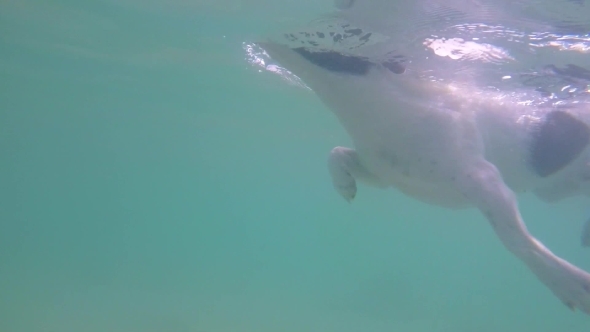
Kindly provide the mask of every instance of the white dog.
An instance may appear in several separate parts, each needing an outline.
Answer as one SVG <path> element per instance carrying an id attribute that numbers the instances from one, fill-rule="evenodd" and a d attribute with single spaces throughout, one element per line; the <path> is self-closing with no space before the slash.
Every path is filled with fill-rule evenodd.
<path id="1" fill-rule="evenodd" d="M 447 79 L 433 76 L 431 68 L 452 62 L 453 56 L 469 56 L 496 61 L 511 61 L 510 55 L 490 45 L 454 40 L 426 40 L 423 47 L 424 56 L 419 64 L 405 62 L 401 56 L 384 53 L 385 37 L 339 20 L 287 34 L 279 39 L 258 43 L 273 59 L 303 80 L 336 116 L 351 137 L 355 148 L 335 147 L 329 155 L 328 165 L 335 189 L 349 202 L 357 193 L 357 181 L 380 187 L 394 187 L 408 195 L 425 202 L 453 208 L 476 207 L 483 213 L 506 248 L 517 257 L 567 306 L 590 314 L 590 274 L 555 255 L 528 232 L 519 212 L 515 192 L 532 191 L 544 200 L 554 201 L 570 196 L 590 193 L 590 103 L 578 102 L 557 103 L 530 100 L 531 96 L 541 94 L 527 87 L 509 91 L 483 88 L 473 70 L 466 70 Z M 571 66 L 564 69 L 552 67 L 554 74 L 584 75 L 582 68 Z M 455 43 L 454 48 L 463 47 L 460 52 L 444 51 L 445 43 Z M 355 1 L 337 1 L 344 9 Z"/>

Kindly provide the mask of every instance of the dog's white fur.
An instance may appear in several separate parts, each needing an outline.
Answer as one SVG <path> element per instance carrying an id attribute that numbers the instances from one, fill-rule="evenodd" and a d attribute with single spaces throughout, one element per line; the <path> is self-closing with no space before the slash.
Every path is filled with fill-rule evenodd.
<path id="1" fill-rule="evenodd" d="M 357 181 L 381 187 L 394 187 L 410 196 L 428 203 L 454 208 L 476 207 L 483 213 L 506 248 L 517 257 L 566 305 L 590 314 L 590 274 L 555 255 L 528 232 L 519 212 L 514 192 L 531 191 L 546 200 L 554 201 L 570 196 L 590 193 L 590 149 L 586 148 L 580 156 L 554 175 L 541 177 L 533 173 L 525 160 L 530 148 L 530 130 L 539 123 L 548 110 L 523 104 L 499 92 L 487 91 L 462 85 L 421 79 L 411 74 L 398 75 L 380 66 L 373 66 L 366 75 L 353 75 L 326 70 L 308 61 L 285 43 L 264 42 L 259 44 L 274 59 L 303 80 L 333 112 L 351 137 L 355 148 L 335 147 L 330 154 L 328 164 L 335 188 L 348 201 L 354 199 Z M 590 104 L 582 104 L 566 111 L 586 124 L 590 124 Z"/>

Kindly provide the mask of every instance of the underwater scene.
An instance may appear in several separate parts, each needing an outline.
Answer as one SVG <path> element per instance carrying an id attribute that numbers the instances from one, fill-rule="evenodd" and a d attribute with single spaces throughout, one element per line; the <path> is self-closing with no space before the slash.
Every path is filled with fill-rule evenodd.
<path id="1" fill-rule="evenodd" d="M 590 1 L 579 0 L 67 0 L 0 0 L 0 332 L 590 332 Z"/>

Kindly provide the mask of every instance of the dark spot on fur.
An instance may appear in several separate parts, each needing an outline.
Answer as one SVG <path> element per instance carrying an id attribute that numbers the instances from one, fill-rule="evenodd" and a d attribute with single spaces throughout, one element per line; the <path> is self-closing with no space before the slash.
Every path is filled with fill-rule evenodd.
<path id="1" fill-rule="evenodd" d="M 381 64 L 392 72 L 396 74 L 401 74 L 405 72 L 405 67 L 398 62 L 394 60 L 389 60 Z"/>
<path id="2" fill-rule="evenodd" d="M 320 38 L 324 38 L 325 36 L 325 34 L 321 32 L 317 32 L 318 37 Z"/>
<path id="3" fill-rule="evenodd" d="M 363 31 L 363 30 L 359 28 L 354 28 L 356 29 L 349 29 L 344 31 L 347 33 L 349 33 L 354 36 L 355 35 L 360 35 Z"/>
<path id="4" fill-rule="evenodd" d="M 554 174 L 576 159 L 580 153 L 584 150 L 590 141 L 590 130 L 587 125 L 573 116 L 563 111 L 553 111 L 548 113 L 544 121 L 533 133 L 530 160 L 530 164 L 534 170 L 539 176 L 544 177 Z"/>
<path id="5" fill-rule="evenodd" d="M 336 34 L 335 36 L 334 34 L 333 40 L 334 42 L 338 42 L 342 40 L 343 38 L 341 34 Z"/>
<path id="6" fill-rule="evenodd" d="M 312 52 L 303 47 L 299 47 L 292 49 L 296 52 L 312 63 L 320 67 L 333 72 L 343 73 L 355 75 L 363 75 L 367 74 L 371 66 L 373 65 L 367 58 L 354 56 L 345 55 L 341 53 L 333 51 L 324 51 Z"/>
<path id="7" fill-rule="evenodd" d="M 358 39 L 365 42 L 367 42 L 372 34 L 373 33 L 368 33 L 363 36 Z"/>
<path id="8" fill-rule="evenodd" d="M 556 74 L 567 76 L 574 78 L 582 79 L 586 80 L 590 80 L 590 70 L 573 64 L 568 64 L 563 68 L 559 68 L 554 65 L 549 65 L 545 68 Z"/>

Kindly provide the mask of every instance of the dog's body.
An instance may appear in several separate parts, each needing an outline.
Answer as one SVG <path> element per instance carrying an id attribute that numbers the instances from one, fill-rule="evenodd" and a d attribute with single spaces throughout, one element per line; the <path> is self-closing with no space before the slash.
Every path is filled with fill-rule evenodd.
<path id="1" fill-rule="evenodd" d="M 529 234 L 521 218 L 514 192 L 532 191 L 545 200 L 553 201 L 590 192 L 590 103 L 574 102 L 559 104 L 527 102 L 530 96 L 526 89 L 510 92 L 488 89 L 468 81 L 460 81 L 461 77 L 474 77 L 456 75 L 453 80 L 437 80 L 407 68 L 398 57 L 365 57 L 358 49 L 374 47 L 378 42 L 371 44 L 372 34 L 340 22 L 339 28 L 332 24 L 322 31 L 285 34 L 285 40 L 259 43 L 270 56 L 303 80 L 337 117 L 352 139 L 355 149 L 335 147 L 330 154 L 328 165 L 335 189 L 349 202 L 356 194 L 358 181 L 380 187 L 394 187 L 408 195 L 428 203 L 452 208 L 476 207 L 484 214 L 505 246 L 528 266 L 547 287 L 568 306 L 590 313 L 590 274 L 556 256 Z M 328 38 L 335 43 L 350 38 L 347 48 L 332 47 L 313 41 Z M 329 29 L 341 29 L 340 34 Z"/>

